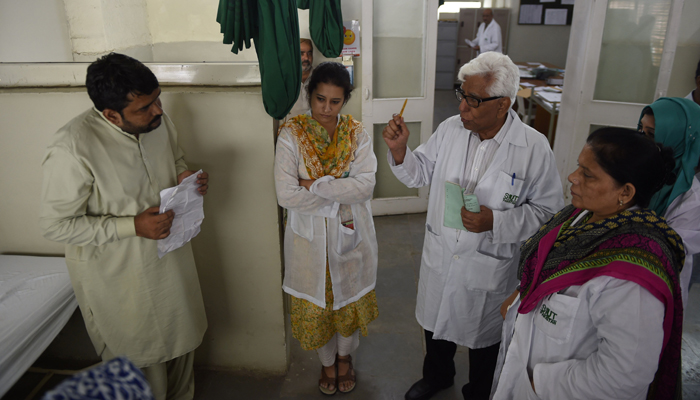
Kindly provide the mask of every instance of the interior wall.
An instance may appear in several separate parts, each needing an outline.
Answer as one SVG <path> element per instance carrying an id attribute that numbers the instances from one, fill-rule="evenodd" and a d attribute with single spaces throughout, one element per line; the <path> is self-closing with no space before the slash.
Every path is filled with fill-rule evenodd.
<path id="1" fill-rule="evenodd" d="M 695 89 L 695 74 L 700 58 L 700 26 L 697 22 L 697 16 L 700 15 L 700 2 L 686 0 L 684 3 L 678 37 L 678 41 L 674 59 L 673 68 L 670 79 L 667 95 L 673 97 L 684 97 L 693 90 Z"/>
<path id="2" fill-rule="evenodd" d="M 71 44 L 68 33 L 68 28 L 63 4 L 63 0 L 2 0 L 0 4 L 0 62 L 63 62 L 72 61 Z"/>
<path id="3" fill-rule="evenodd" d="M 519 25 L 518 20 L 519 16 L 520 0 L 512 0 L 512 10 L 510 23 L 509 42 L 507 53 L 513 61 L 520 62 L 547 62 L 552 64 L 561 68 L 565 68 L 571 26 Z"/>
<path id="4" fill-rule="evenodd" d="M 224 89 L 165 87 L 162 96 L 165 109 L 174 121 L 190 168 L 202 168 L 210 173 L 210 189 L 204 204 L 205 219 L 200 234 L 192 242 L 203 293 L 209 325 L 203 344 L 196 352 L 196 363 L 207 368 L 258 370 L 268 373 L 282 373 L 287 369 L 281 284 L 282 274 L 277 208 L 272 169 L 274 161 L 273 120 L 264 112 L 260 87 Z M 0 184 L 2 204 L 0 214 L 0 254 L 64 254 L 63 245 L 43 239 L 37 226 L 42 178 L 41 162 L 52 134 L 72 118 L 92 105 L 83 87 L 74 89 L 0 89 Z"/>

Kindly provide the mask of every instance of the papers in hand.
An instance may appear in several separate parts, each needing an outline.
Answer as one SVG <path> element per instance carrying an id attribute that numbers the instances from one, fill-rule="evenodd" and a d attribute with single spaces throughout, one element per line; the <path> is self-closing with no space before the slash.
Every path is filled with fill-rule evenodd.
<path id="1" fill-rule="evenodd" d="M 461 208 L 465 207 L 468 211 L 477 213 L 480 212 L 480 207 L 476 195 L 472 194 L 465 194 L 463 188 L 456 184 L 451 182 L 445 182 L 445 201 L 444 220 L 443 225 L 452 228 L 467 231 L 463 224 L 461 214 Z"/>
<path id="2" fill-rule="evenodd" d="M 468 39 L 465 39 L 465 43 L 469 46 L 471 47 L 475 47 L 477 44 L 476 42 Z"/>
<path id="3" fill-rule="evenodd" d="M 157 240 L 158 256 L 161 258 L 169 252 L 178 249 L 188 242 L 200 232 L 201 224 L 204 218 L 203 207 L 203 197 L 198 191 L 199 186 L 196 182 L 197 176 L 204 171 L 200 170 L 194 174 L 186 178 L 177 186 L 165 189 L 160 192 L 161 201 L 160 210 L 160 214 L 172 209 L 175 214 L 169 236 L 163 239 Z"/>

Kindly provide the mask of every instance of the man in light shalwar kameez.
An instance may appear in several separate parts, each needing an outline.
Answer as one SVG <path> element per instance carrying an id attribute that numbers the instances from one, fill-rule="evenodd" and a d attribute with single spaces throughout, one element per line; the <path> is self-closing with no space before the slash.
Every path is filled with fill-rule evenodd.
<path id="1" fill-rule="evenodd" d="M 53 136 L 43 163 L 43 182 L 40 226 L 45 237 L 65 244 L 66 260 L 74 290 L 93 345 L 103 360 L 124 355 L 143 370 L 156 399 L 192 399 L 194 395 L 193 352 L 201 343 L 207 324 L 198 277 L 190 243 L 159 258 L 157 251 L 157 239 L 168 237 L 174 216 L 173 211 L 159 214 L 160 190 L 176 185 L 195 172 L 188 170 L 172 121 L 163 113 L 158 82 L 154 74 L 144 65 L 131 57 L 112 53 L 97 60 L 88 67 L 86 86 L 94 106 L 71 120 Z M 208 173 L 197 175 L 200 194 L 207 194 Z"/>

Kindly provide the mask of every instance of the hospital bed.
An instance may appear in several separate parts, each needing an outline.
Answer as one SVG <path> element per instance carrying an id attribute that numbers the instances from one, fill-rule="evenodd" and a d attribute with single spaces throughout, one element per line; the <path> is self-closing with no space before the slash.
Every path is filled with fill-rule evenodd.
<path id="1" fill-rule="evenodd" d="M 0 255 L 0 398 L 4 395 L 44 351 L 62 329 L 77 307 L 77 303 L 72 287 L 64 258 Z"/>

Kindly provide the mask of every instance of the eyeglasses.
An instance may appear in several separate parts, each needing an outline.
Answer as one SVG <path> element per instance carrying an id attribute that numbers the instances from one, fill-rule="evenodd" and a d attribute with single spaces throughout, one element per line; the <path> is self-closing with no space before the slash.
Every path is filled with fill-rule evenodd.
<path id="1" fill-rule="evenodd" d="M 502 98 L 505 96 L 490 97 L 481 99 L 467 94 L 460 88 L 456 88 L 455 91 L 455 95 L 458 101 L 466 100 L 468 105 L 473 108 L 478 108 L 482 102 L 489 101 Z"/>

